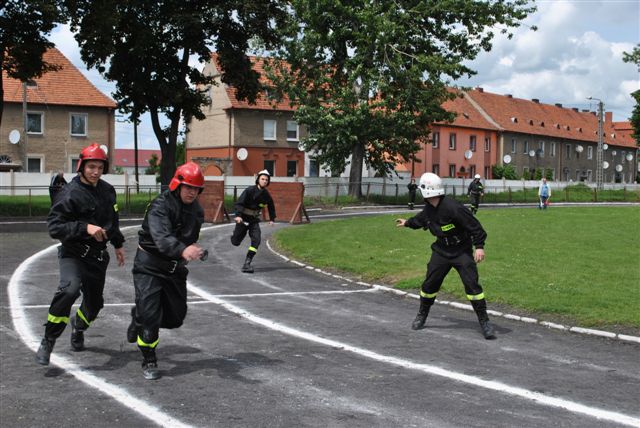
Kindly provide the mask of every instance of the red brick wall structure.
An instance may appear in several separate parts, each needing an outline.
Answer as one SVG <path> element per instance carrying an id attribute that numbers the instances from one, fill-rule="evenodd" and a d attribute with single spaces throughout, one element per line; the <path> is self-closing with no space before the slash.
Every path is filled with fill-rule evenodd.
<path id="1" fill-rule="evenodd" d="M 310 222 L 309 218 L 303 204 L 304 190 L 304 183 L 299 183 L 271 182 L 267 188 L 275 204 L 277 219 L 284 221 L 285 220 L 292 224 L 296 224 L 306 222 Z M 268 220 L 268 211 L 265 209 L 263 213 L 263 219 Z"/>
<path id="2" fill-rule="evenodd" d="M 224 181 L 206 181 L 204 190 L 200 195 L 198 201 L 203 208 L 205 213 L 205 222 L 217 223 L 230 222 L 230 218 L 224 206 Z"/>

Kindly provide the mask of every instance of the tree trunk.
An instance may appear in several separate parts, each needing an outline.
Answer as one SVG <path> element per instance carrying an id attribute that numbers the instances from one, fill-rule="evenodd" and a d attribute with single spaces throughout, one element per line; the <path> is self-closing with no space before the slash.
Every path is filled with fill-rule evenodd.
<path id="1" fill-rule="evenodd" d="M 361 188 L 364 154 L 365 149 L 363 144 L 359 143 L 353 147 L 351 157 L 351 165 L 349 177 L 349 196 L 355 197 L 361 200 L 362 196 L 362 192 Z"/>

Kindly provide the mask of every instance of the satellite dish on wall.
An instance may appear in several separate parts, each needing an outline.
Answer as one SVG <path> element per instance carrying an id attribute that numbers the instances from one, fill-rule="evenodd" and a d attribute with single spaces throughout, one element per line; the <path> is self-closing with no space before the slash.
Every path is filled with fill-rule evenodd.
<path id="1" fill-rule="evenodd" d="M 604 143 L 602 147 L 603 147 L 603 150 L 607 150 L 608 148 L 608 144 Z"/>
<path id="2" fill-rule="evenodd" d="M 503 161 L 505 164 L 509 164 L 510 163 L 512 159 L 510 155 L 509 156 L 508 154 L 503 157 Z"/>
<path id="3" fill-rule="evenodd" d="M 304 146 L 302 142 L 299 142 L 298 145 L 298 150 L 304 152 L 305 150 Z"/>
<path id="4" fill-rule="evenodd" d="M 625 159 L 629 162 L 631 162 L 633 158 L 633 155 L 630 153 L 628 153 L 625 158 L 627 158 Z"/>
<path id="5" fill-rule="evenodd" d="M 470 150 L 466 150 L 468 151 L 465 151 L 464 155 L 465 159 L 469 160 L 470 159 L 472 158 L 473 154 L 474 153 Z"/>
<path id="6" fill-rule="evenodd" d="M 15 129 L 9 132 L 9 140 L 11 144 L 17 144 L 20 140 L 21 135 L 20 134 L 19 130 Z"/>
<path id="7" fill-rule="evenodd" d="M 106 153 L 104 154 L 108 154 L 108 150 L 109 150 L 107 146 L 103 144 L 104 145 L 100 145 L 100 148 Z"/>
<path id="8" fill-rule="evenodd" d="M 610 166 L 608 162 L 606 161 L 604 161 L 603 164 L 603 169 L 608 169 L 609 165 Z"/>
<path id="9" fill-rule="evenodd" d="M 584 149 L 582 145 L 577 145 L 575 150 L 577 151 L 575 152 L 582 153 Z"/>
<path id="10" fill-rule="evenodd" d="M 611 154 L 613 155 L 611 156 L 616 156 L 617 153 L 616 150 L 612 150 Z"/>
<path id="11" fill-rule="evenodd" d="M 529 154 L 530 157 L 534 157 L 535 156 L 535 152 L 534 150 L 530 150 L 528 154 Z"/>
<path id="12" fill-rule="evenodd" d="M 623 169 L 622 165 L 618 164 L 615 168 L 617 172 L 622 172 Z"/>
<path id="13" fill-rule="evenodd" d="M 237 159 L 241 161 L 243 161 L 247 159 L 248 157 L 248 153 L 247 149 L 243 148 L 239 148 L 236 154 Z"/>

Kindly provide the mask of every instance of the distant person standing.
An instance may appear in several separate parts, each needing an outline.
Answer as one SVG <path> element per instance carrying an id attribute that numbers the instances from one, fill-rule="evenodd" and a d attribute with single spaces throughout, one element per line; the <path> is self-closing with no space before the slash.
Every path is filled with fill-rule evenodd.
<path id="1" fill-rule="evenodd" d="M 421 178 L 419 187 L 425 201 L 424 209 L 415 216 L 408 219 L 398 218 L 396 222 L 398 227 L 408 227 L 412 229 L 428 229 L 437 239 L 431 246 L 432 254 L 427 266 L 426 277 L 421 286 L 419 311 L 412 324 L 412 330 L 418 330 L 423 328 L 431 308 L 445 278 L 452 268 L 456 269 L 463 283 L 467 297 L 475 311 L 485 339 L 496 339 L 493 327 L 489 320 L 484 293 L 479 281 L 477 264 L 485 259 L 484 245 L 487 234 L 478 220 L 466 207 L 454 199 L 447 197 L 439 177 L 431 173 L 424 173 Z"/>
<path id="2" fill-rule="evenodd" d="M 410 182 L 407 186 L 409 193 L 409 201 L 408 206 L 410 210 L 413 210 L 416 197 L 416 192 L 418 187 L 416 183 L 415 182 L 415 178 L 412 177 Z"/>
<path id="3" fill-rule="evenodd" d="M 254 270 L 251 264 L 261 242 L 260 215 L 263 208 L 267 207 L 269 214 L 269 224 L 273 225 L 276 215 L 273 199 L 267 189 L 270 183 L 270 173 L 266 170 L 262 170 L 257 175 L 254 185 L 247 187 L 242 193 L 235 204 L 235 215 L 234 220 L 236 224 L 231 239 L 232 245 L 239 246 L 248 233 L 251 241 L 244 263 L 240 270 L 245 273 L 253 273 Z"/>
<path id="4" fill-rule="evenodd" d="M 95 142 L 81 151 L 77 171 L 79 172 L 56 198 L 47 218 L 48 230 L 51 237 L 60 240 L 61 244 L 58 248 L 58 257 L 60 269 L 60 283 L 49 308 L 44 336 L 36 355 L 36 360 L 39 364 L 48 365 L 54 345 L 69 323 L 72 327 L 70 343 L 73 351 L 84 351 L 84 332 L 97 317 L 104 304 L 103 294 L 106 272 L 110 259 L 106 243 L 111 242 L 115 249 L 118 265 L 123 266 L 125 262 L 124 238 L 119 228 L 119 220 L 116 193 L 113 187 L 100 178 L 108 169 L 108 159 L 106 154 Z M 74 316 L 69 319 L 73 303 L 82 293 L 82 301 Z"/>
<path id="5" fill-rule="evenodd" d="M 480 201 L 484 193 L 484 187 L 480 180 L 481 180 L 481 176 L 478 174 L 476 174 L 473 180 L 468 187 L 468 195 L 470 199 L 471 206 L 470 211 L 475 215 L 479 208 Z"/>
<path id="6" fill-rule="evenodd" d="M 55 201 L 56 197 L 67 183 L 67 181 L 65 180 L 63 171 L 59 171 L 57 174 L 52 177 L 49 188 L 49 192 L 52 205 Z"/>
<path id="7" fill-rule="evenodd" d="M 542 181 L 540 185 L 538 190 L 539 202 L 539 209 L 547 209 L 551 195 L 551 190 L 549 185 L 547 182 L 546 178 L 542 178 Z"/>

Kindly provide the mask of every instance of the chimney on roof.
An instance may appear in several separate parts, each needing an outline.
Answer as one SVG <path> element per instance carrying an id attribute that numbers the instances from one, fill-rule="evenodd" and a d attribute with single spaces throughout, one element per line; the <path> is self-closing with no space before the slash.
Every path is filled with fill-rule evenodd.
<path id="1" fill-rule="evenodd" d="M 485 90 L 481 87 L 477 87 L 476 90 L 481 93 L 485 92 L 483 91 Z"/>
<path id="2" fill-rule="evenodd" d="M 511 98 L 513 98 L 512 94 L 506 94 L 506 97 Z"/>
<path id="3" fill-rule="evenodd" d="M 534 98 L 531 100 L 535 103 L 539 103 L 539 99 L 535 98 Z"/>
<path id="4" fill-rule="evenodd" d="M 562 104 L 560 103 L 556 103 L 555 106 L 561 108 L 562 108 Z"/>
<path id="5" fill-rule="evenodd" d="M 612 114 L 614 113 L 610 112 L 605 112 L 605 116 L 604 121 L 609 123 L 613 122 Z"/>
<path id="6" fill-rule="evenodd" d="M 579 112 L 579 108 L 573 107 L 575 108 L 572 108 L 573 111 L 578 112 Z"/>

